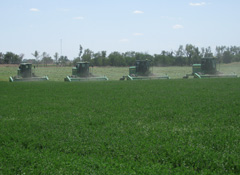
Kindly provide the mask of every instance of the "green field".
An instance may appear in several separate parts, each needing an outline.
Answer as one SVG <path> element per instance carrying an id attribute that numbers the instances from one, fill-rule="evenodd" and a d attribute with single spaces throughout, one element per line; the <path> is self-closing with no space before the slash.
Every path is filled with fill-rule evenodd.
<path id="1" fill-rule="evenodd" d="M 234 79 L 193 79 L 185 80 L 181 79 L 171 80 L 137 81 L 119 81 L 74 83 L 56 82 L 20 82 L 16 83 L 0 82 L 0 174 L 158 174 L 240 174 L 240 78 Z M 67 68 L 63 68 L 68 74 Z"/>
<path id="2" fill-rule="evenodd" d="M 72 71 L 71 67 L 40 67 L 36 68 L 35 73 L 38 76 L 42 76 L 46 75 L 49 77 L 50 81 L 63 81 L 63 80 L 67 75 L 71 75 Z M 128 67 L 95 67 L 90 71 L 95 75 L 106 75 L 109 79 L 110 80 L 118 80 L 124 75 L 128 75 Z M 160 76 L 163 75 L 167 74 L 172 79 L 177 79 L 181 78 L 185 75 L 192 72 L 192 68 L 190 67 L 155 67 L 150 70 L 155 74 Z M 239 77 L 240 75 L 240 63 L 232 63 L 230 64 L 226 64 L 218 65 L 217 68 L 220 71 L 227 74 L 232 74 L 234 71 Z M 0 81 L 8 81 L 9 76 L 15 76 L 17 73 L 17 66 L 15 67 L 6 67 L 0 66 Z"/>

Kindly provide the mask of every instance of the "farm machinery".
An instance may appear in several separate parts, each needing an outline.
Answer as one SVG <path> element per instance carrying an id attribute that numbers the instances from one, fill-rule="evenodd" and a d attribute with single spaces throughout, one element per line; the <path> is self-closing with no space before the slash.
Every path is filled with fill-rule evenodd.
<path id="1" fill-rule="evenodd" d="M 68 77 L 64 78 L 64 81 L 70 82 L 75 81 L 104 81 L 109 79 L 105 76 L 95 76 L 89 71 L 90 63 L 88 62 L 77 62 L 76 66 L 72 68 L 72 75 L 70 76 L 66 76 Z"/>
<path id="2" fill-rule="evenodd" d="M 35 75 L 34 71 L 32 71 L 32 64 L 30 63 L 21 63 L 19 66 L 18 70 L 17 71 L 17 75 L 12 77 L 12 76 L 9 77 L 9 81 L 11 82 L 28 81 L 44 81 L 48 80 L 48 77 L 47 76 L 39 77 Z M 35 67 L 34 68 L 35 70 Z"/>
<path id="3" fill-rule="evenodd" d="M 169 77 L 168 75 L 160 76 L 156 76 L 150 71 L 150 67 L 151 61 L 147 60 L 136 60 L 135 65 L 136 66 L 133 66 L 129 67 L 129 75 L 121 77 L 120 80 L 143 80 L 160 79 L 169 79 Z"/>
<path id="4" fill-rule="evenodd" d="M 190 78 L 188 77 L 193 76 L 195 78 L 200 78 L 198 79 L 205 78 L 235 78 L 238 76 L 234 73 L 235 74 L 224 74 L 218 71 L 217 72 L 216 59 L 212 57 L 208 57 L 210 58 L 202 58 L 201 60 L 201 64 L 193 64 L 192 68 L 192 72 L 191 74 L 187 74 L 182 78 Z"/>

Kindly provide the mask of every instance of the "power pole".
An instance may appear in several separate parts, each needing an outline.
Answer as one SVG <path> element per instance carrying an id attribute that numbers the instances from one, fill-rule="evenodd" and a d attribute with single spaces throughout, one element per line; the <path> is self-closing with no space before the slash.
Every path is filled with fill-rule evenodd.
<path id="1" fill-rule="evenodd" d="M 62 57 L 62 39 L 60 39 L 60 51 Z"/>

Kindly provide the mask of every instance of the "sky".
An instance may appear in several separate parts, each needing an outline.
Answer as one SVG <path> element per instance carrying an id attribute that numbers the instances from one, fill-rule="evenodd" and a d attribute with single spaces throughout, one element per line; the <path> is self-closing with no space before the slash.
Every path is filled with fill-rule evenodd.
<path id="1" fill-rule="evenodd" d="M 214 52 L 216 46 L 240 46 L 240 0 L 6 0 L 0 0 L 0 52 L 5 53 L 9 51 L 18 54 L 25 54 L 24 59 L 32 59 L 34 51 L 45 52 L 52 56 L 57 52 L 61 55 L 68 56 L 68 59 L 72 60 L 78 56 L 80 43 L 84 49 L 89 49 L 94 52 L 105 51 L 109 54 L 114 51 L 123 52 L 131 51 L 142 52 L 152 54 L 160 54 L 163 50 L 170 51 L 174 51 L 178 49 L 180 45 L 192 44 L 198 47 L 206 47 L 210 46 Z"/>

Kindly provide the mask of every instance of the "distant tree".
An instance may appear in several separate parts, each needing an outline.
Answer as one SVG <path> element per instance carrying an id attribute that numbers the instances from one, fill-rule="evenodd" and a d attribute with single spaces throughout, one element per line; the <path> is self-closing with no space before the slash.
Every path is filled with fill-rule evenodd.
<path id="1" fill-rule="evenodd" d="M 4 63 L 7 64 L 11 64 L 12 57 L 14 56 L 14 53 L 10 52 L 7 52 L 4 56 Z"/>
<path id="2" fill-rule="evenodd" d="M 74 58 L 74 60 L 72 62 L 73 65 L 75 66 L 78 61 L 79 63 L 79 57 L 78 57 Z"/>
<path id="3" fill-rule="evenodd" d="M 202 46 L 200 54 L 201 58 L 203 58 L 205 54 L 205 48 L 203 47 Z"/>
<path id="4" fill-rule="evenodd" d="M 240 60 L 240 47 L 235 46 L 231 46 L 230 49 L 230 51 L 232 55 L 232 61 L 237 62 L 239 62 Z"/>
<path id="5" fill-rule="evenodd" d="M 185 57 L 186 59 L 185 55 L 185 51 L 183 47 L 183 45 L 180 45 L 178 49 L 175 53 L 175 58 L 176 56 L 175 61 L 175 65 L 180 66 L 182 66 L 186 64 Z"/>
<path id="6" fill-rule="evenodd" d="M 59 54 L 57 52 L 54 54 L 55 64 L 58 65 Z"/>
<path id="7" fill-rule="evenodd" d="M 187 44 L 185 47 L 186 54 L 187 60 L 188 65 L 194 64 L 193 63 L 193 58 L 192 57 L 194 53 L 194 46 L 191 44 Z"/>
<path id="8" fill-rule="evenodd" d="M 78 58 L 79 56 L 79 62 L 81 60 L 81 56 L 83 51 L 83 48 L 80 44 L 79 49 L 79 53 Z"/>
<path id="9" fill-rule="evenodd" d="M 155 54 L 154 57 L 154 65 L 157 66 L 165 66 L 166 64 L 166 58 L 165 51 L 164 51 L 160 54 Z"/>
<path id="10" fill-rule="evenodd" d="M 74 66 L 78 61 L 86 61 L 97 66 L 130 66 L 134 65 L 136 60 L 143 60 L 147 59 L 152 61 L 153 65 L 170 66 L 178 66 L 189 65 L 201 62 L 201 58 L 206 57 L 217 57 L 218 62 L 229 63 L 236 61 L 240 61 L 240 46 L 228 46 L 230 47 L 222 46 L 217 46 L 215 49 L 215 53 L 212 52 L 211 47 L 205 47 L 199 48 L 191 44 L 186 44 L 186 46 L 180 45 L 178 49 L 174 52 L 172 51 L 168 51 L 162 50 L 161 54 L 157 54 L 151 55 L 147 53 L 138 52 L 130 51 L 122 53 L 116 51 L 111 53 L 107 56 L 107 51 L 102 51 L 95 53 L 89 49 L 85 49 L 83 52 L 83 47 L 79 44 L 79 52 L 77 57 L 73 61 Z M 6 54 L 0 52 L 0 64 L 7 63 L 5 64 L 19 63 L 23 60 L 24 54 L 17 55 L 11 52 L 7 52 Z M 46 66 L 48 64 L 53 62 L 52 58 L 45 52 L 41 55 L 37 50 L 31 54 L 34 56 L 37 64 L 38 65 L 40 57 L 42 57 L 42 63 Z M 65 66 L 69 61 L 66 56 L 59 57 L 59 53 L 55 53 L 54 58 L 56 64 L 61 62 L 61 66 Z M 24 59 L 24 61 L 35 62 L 34 60 Z"/>
<path id="11" fill-rule="evenodd" d="M 91 61 L 91 60 L 93 57 L 94 52 L 89 49 L 85 49 L 83 54 L 82 57 L 82 61 L 92 62 Z"/>
<path id="12" fill-rule="evenodd" d="M 45 63 L 47 59 L 48 56 L 49 58 L 49 55 L 45 52 L 43 52 L 41 56 L 42 56 L 42 62 L 44 65 L 45 67 Z"/>
<path id="13" fill-rule="evenodd" d="M 33 53 L 32 54 L 35 58 L 37 63 L 37 67 L 38 65 L 39 60 L 38 60 L 41 56 L 39 52 L 37 50 Z"/>
<path id="14" fill-rule="evenodd" d="M 147 53 L 137 52 L 136 51 L 135 56 L 136 60 L 149 60 L 153 61 L 153 56 Z"/>
<path id="15" fill-rule="evenodd" d="M 175 54 L 177 58 L 178 57 L 184 57 L 185 56 L 185 52 L 183 46 L 184 45 L 180 45 L 178 49 Z"/>
<path id="16" fill-rule="evenodd" d="M 73 63 L 75 66 L 76 64 L 76 63 L 81 61 L 83 59 L 81 57 L 83 52 L 83 48 L 80 44 L 79 46 L 79 52 L 78 57 L 74 58 Z"/>
<path id="17" fill-rule="evenodd" d="M 36 59 L 23 59 L 22 62 L 24 63 L 28 63 L 37 64 Z"/>
<path id="18" fill-rule="evenodd" d="M 93 60 L 92 58 L 91 63 L 95 66 L 106 66 L 108 63 L 108 59 L 106 58 L 107 52 L 105 51 L 100 51 L 102 52 L 94 53 L 93 56 Z"/>
<path id="19" fill-rule="evenodd" d="M 229 50 L 225 51 L 224 50 L 223 57 L 223 63 L 231 63 L 232 61 L 233 56 Z"/>
<path id="20" fill-rule="evenodd" d="M 191 44 L 187 44 L 185 48 L 185 52 L 187 59 L 187 64 L 190 65 L 196 63 L 200 63 L 202 55 L 206 52 L 203 52 L 203 49 L 202 52 L 200 52 L 198 47 L 195 47 L 195 46 Z"/>
<path id="21" fill-rule="evenodd" d="M 125 60 L 126 65 L 129 66 L 133 66 L 135 64 L 136 58 L 136 53 L 133 51 L 129 51 L 124 53 L 123 52 L 123 56 Z"/>
<path id="22" fill-rule="evenodd" d="M 1 51 L 0 53 L 0 64 L 3 64 L 4 62 L 4 55 Z"/>
<path id="23" fill-rule="evenodd" d="M 107 57 L 107 51 L 101 51 L 102 65 L 102 66 L 106 66 L 109 65 L 109 61 Z"/>
<path id="24" fill-rule="evenodd" d="M 67 62 L 69 62 L 68 58 L 66 57 L 68 56 L 60 56 L 59 61 L 60 65 L 62 66 L 66 66 L 67 64 Z"/>
<path id="25" fill-rule="evenodd" d="M 23 59 L 25 55 L 24 55 L 22 52 L 19 56 L 22 61 Z"/>
<path id="26" fill-rule="evenodd" d="M 199 48 L 194 46 L 194 51 L 192 59 L 193 57 L 193 63 L 200 63 L 201 61 L 202 56 L 201 55 L 201 51 L 200 53 Z M 209 46 L 210 50 L 211 52 L 211 49 Z"/>
<path id="27" fill-rule="evenodd" d="M 215 48 L 216 52 L 216 56 L 219 62 L 223 62 L 223 54 L 226 49 L 226 46 L 216 46 L 216 50 Z"/>
<path id="28" fill-rule="evenodd" d="M 210 46 L 206 48 L 205 49 L 204 57 L 213 57 L 213 54 L 211 50 L 211 47 Z"/>
<path id="29" fill-rule="evenodd" d="M 116 51 L 111 53 L 110 53 L 109 57 L 108 55 L 110 66 L 125 66 L 126 64 L 124 59 L 123 58 L 122 54 Z"/>
<path id="30" fill-rule="evenodd" d="M 95 66 L 102 66 L 102 56 L 101 52 L 97 52 L 99 53 L 94 53 L 93 55 L 92 64 Z"/>
<path id="31" fill-rule="evenodd" d="M 43 65 L 47 67 L 48 64 L 52 64 L 53 63 L 53 59 L 49 56 L 50 55 L 45 52 L 43 52 L 42 55 L 42 61 Z"/>
<path id="32" fill-rule="evenodd" d="M 154 57 L 154 65 L 157 66 L 167 66 L 174 65 L 175 63 L 174 52 L 169 52 L 164 50 L 160 53 L 162 54 L 155 54 Z"/>
<path id="33" fill-rule="evenodd" d="M 24 55 L 23 54 L 19 55 L 15 54 L 12 52 L 6 52 L 8 53 L 4 54 L 3 62 L 6 64 L 17 64 L 21 63 L 22 60 Z"/>
<path id="34" fill-rule="evenodd" d="M 234 54 L 233 58 L 235 62 L 240 62 L 240 53 L 239 53 L 235 55 Z"/>

